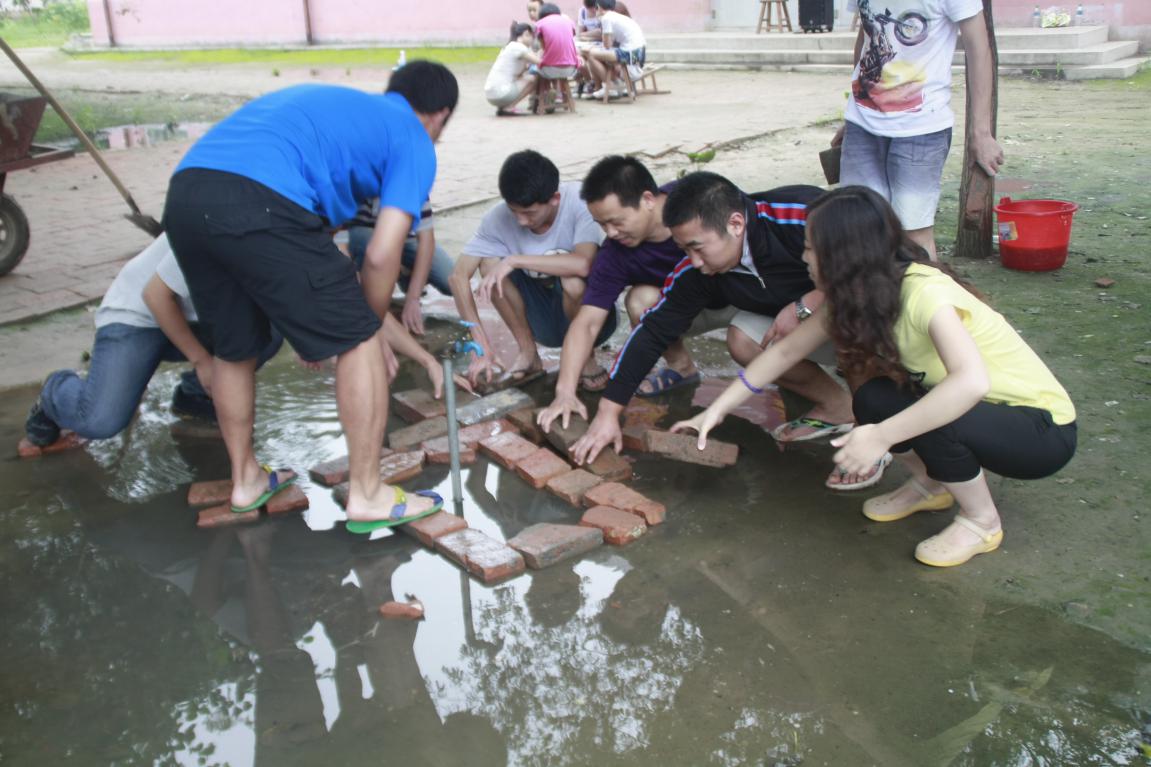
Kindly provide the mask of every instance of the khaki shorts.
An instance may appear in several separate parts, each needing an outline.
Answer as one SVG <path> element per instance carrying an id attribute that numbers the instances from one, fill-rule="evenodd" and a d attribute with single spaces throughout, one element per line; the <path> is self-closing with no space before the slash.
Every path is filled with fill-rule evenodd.
<path id="1" fill-rule="evenodd" d="M 774 318 L 766 315 L 761 315 L 746 311 L 738 310 L 730 321 L 730 325 L 737 328 L 758 344 L 762 345 L 762 340 L 774 322 Z M 834 345 L 829 342 L 819 347 L 806 358 L 818 364 L 834 367 L 837 365 L 837 360 Z"/>

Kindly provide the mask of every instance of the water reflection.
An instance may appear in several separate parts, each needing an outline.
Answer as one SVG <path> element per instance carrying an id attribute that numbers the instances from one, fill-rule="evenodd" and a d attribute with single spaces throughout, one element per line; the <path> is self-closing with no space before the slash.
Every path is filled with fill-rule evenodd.
<path id="1" fill-rule="evenodd" d="M 625 549 L 602 549 L 578 561 L 486 588 L 403 535 L 370 543 L 345 533 L 327 490 L 304 484 L 313 507 L 304 518 L 269 520 L 244 529 L 199 531 L 184 499 L 188 481 L 223 476 L 228 468 L 218 441 L 174 438 L 165 407 L 175 374 L 166 370 L 149 390 L 139 419 L 125 435 L 76 453 L 34 462 L 0 461 L 0 607 L 3 611 L 0 726 L 0 760 L 27 763 L 295 765 L 396 762 L 415 764 L 904 765 L 1134 764 L 1151 697 L 1149 657 L 1051 613 L 967 589 L 961 580 L 906 566 L 891 550 L 924 536 L 934 519 L 862 532 L 850 500 L 811 494 L 825 473 L 826 455 L 816 449 L 779 453 L 755 426 L 725 426 L 754 458 L 726 472 L 639 459 L 635 487 L 669 503 L 669 523 Z M 257 442 L 268 458 L 301 468 L 342 454 L 329 376 L 306 373 L 282 356 L 262 372 Z M 465 472 L 465 515 L 470 525 L 502 539 L 538 521 L 573 521 L 579 512 L 481 460 Z M 411 594 L 426 604 L 427 619 L 418 623 L 382 620 L 377 605 Z M 30 392 L 0 400 L 0 439 L 14 443 Z M 436 468 L 416 482 L 448 491 L 446 472 Z M 415 384 L 417 373 L 405 369 L 400 386 Z"/>

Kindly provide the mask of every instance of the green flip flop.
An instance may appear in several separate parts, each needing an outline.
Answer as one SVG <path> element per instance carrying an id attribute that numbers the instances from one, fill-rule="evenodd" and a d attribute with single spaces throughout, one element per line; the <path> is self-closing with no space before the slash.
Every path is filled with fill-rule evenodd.
<path id="1" fill-rule="evenodd" d="M 427 510 L 417 514 L 405 515 L 407 508 L 407 494 L 398 486 L 395 490 L 395 503 L 388 518 L 371 521 L 358 521 L 350 520 L 346 522 L 346 529 L 350 532 L 360 534 L 369 534 L 378 529 L 392 527 L 408 523 L 431 515 L 441 510 L 443 505 L 443 498 L 433 491 L 416 491 L 416 495 L 433 499 L 433 506 Z"/>
<path id="2" fill-rule="evenodd" d="M 263 493 L 252 503 L 241 507 L 231 506 L 231 511 L 236 514 L 245 513 L 261 508 L 273 497 L 296 481 L 297 476 L 294 472 L 286 479 L 280 480 L 278 474 L 280 470 L 276 470 L 267 465 L 261 465 L 261 469 L 268 475 L 268 489 Z M 292 471 L 287 469 L 283 470 Z"/>

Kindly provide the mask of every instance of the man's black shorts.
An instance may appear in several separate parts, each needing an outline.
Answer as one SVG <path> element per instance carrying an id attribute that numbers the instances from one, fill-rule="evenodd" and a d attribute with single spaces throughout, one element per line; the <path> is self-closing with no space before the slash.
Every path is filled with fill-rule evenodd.
<path id="1" fill-rule="evenodd" d="M 163 222 L 200 319 L 211 328 L 215 356 L 231 362 L 255 358 L 270 340 L 269 322 L 278 329 L 305 361 L 320 361 L 352 349 L 375 334 L 382 322 L 366 301 L 351 260 L 336 247 L 323 219 L 261 184 L 241 176 L 219 171 L 191 168 L 177 173 L 170 182 Z"/>

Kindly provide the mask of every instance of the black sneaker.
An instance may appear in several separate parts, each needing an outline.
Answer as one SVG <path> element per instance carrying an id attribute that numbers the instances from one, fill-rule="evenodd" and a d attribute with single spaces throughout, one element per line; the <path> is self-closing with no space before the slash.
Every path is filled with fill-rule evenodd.
<path id="1" fill-rule="evenodd" d="M 38 447 L 44 447 L 52 444 L 60 438 L 61 428 L 45 414 L 38 398 L 31 409 L 25 423 L 26 436 L 29 442 Z"/>
<path id="2" fill-rule="evenodd" d="M 214 424 L 218 422 L 213 402 L 210 398 L 202 396 L 194 396 L 188 394 L 178 385 L 174 391 L 171 404 L 171 412 L 181 418 L 206 421 Z"/>

